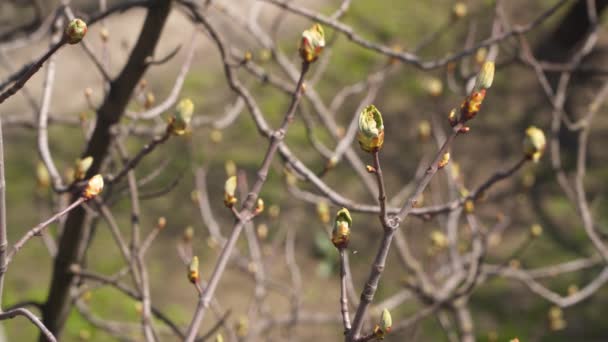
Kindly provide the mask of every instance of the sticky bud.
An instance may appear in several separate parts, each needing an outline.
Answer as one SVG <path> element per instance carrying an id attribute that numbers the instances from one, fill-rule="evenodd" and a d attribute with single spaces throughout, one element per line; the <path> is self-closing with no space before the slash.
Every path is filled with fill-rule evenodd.
<path id="1" fill-rule="evenodd" d="M 264 210 L 264 201 L 262 198 L 258 198 L 256 203 L 255 212 L 256 215 L 262 213 Z"/>
<path id="2" fill-rule="evenodd" d="M 543 232 L 543 229 L 541 225 L 537 224 L 533 224 L 530 229 L 530 233 L 532 237 L 536 238 L 541 236 Z"/>
<path id="3" fill-rule="evenodd" d="M 161 230 L 165 228 L 167 224 L 167 221 L 165 217 L 163 216 L 162 216 L 158 218 L 157 225 L 158 229 Z"/>
<path id="4" fill-rule="evenodd" d="M 349 212 L 347 208 L 343 208 L 338 211 L 335 218 L 333 227 L 331 240 L 335 247 L 339 249 L 347 248 L 349 242 L 350 236 L 350 228 L 352 224 L 352 219 Z"/>
<path id="5" fill-rule="evenodd" d="M 441 80 L 437 78 L 432 77 L 427 79 L 424 82 L 424 87 L 427 93 L 432 96 L 436 97 L 441 95 L 443 91 L 443 84 Z"/>
<path id="6" fill-rule="evenodd" d="M 50 177 L 50 176 L 46 167 L 43 162 L 38 162 L 37 165 L 36 171 L 37 181 L 38 187 L 41 189 L 45 189 L 49 187 L 51 182 Z"/>
<path id="7" fill-rule="evenodd" d="M 106 28 L 102 28 L 100 31 L 100 37 L 103 42 L 107 42 L 109 38 L 109 32 Z"/>
<path id="8" fill-rule="evenodd" d="M 468 11 L 467 6 L 465 3 L 461 2 L 456 2 L 452 8 L 452 14 L 455 19 L 460 19 L 466 16 Z"/>
<path id="9" fill-rule="evenodd" d="M 224 196 L 224 203 L 227 207 L 231 208 L 237 202 L 237 198 L 235 197 L 235 193 L 237 185 L 237 180 L 236 176 L 231 176 L 226 180 L 224 188 L 225 191 Z"/>
<path id="10" fill-rule="evenodd" d="M 546 147 L 546 139 L 543 131 L 539 129 L 534 126 L 530 126 L 526 131 L 523 146 L 525 156 L 532 161 L 537 162 L 542 156 Z"/>
<path id="11" fill-rule="evenodd" d="M 217 129 L 213 129 L 210 133 L 210 141 L 216 144 L 220 143 L 223 139 L 223 135 L 222 131 Z"/>
<path id="12" fill-rule="evenodd" d="M 190 282 L 194 284 L 198 283 L 200 278 L 199 269 L 199 260 L 197 256 L 193 256 L 193 257 L 188 267 L 188 278 Z"/>
<path id="13" fill-rule="evenodd" d="M 183 99 L 177 104 L 175 115 L 171 118 L 169 123 L 170 127 L 172 133 L 176 135 L 182 135 L 186 133 L 189 128 L 190 123 L 193 115 L 194 106 L 193 102 L 189 99 Z"/>
<path id="14" fill-rule="evenodd" d="M 245 62 L 251 61 L 253 56 L 252 55 L 251 51 L 246 51 L 244 55 L 244 58 L 243 58 Z"/>
<path id="15" fill-rule="evenodd" d="M 187 226 L 184 231 L 182 238 L 185 243 L 189 243 L 193 240 L 194 236 L 194 228 L 191 226 Z"/>
<path id="16" fill-rule="evenodd" d="M 98 195 L 102 192 L 104 185 L 104 183 L 103 176 L 102 176 L 98 174 L 94 176 L 88 181 L 88 182 L 83 192 L 83 196 L 87 199 L 91 199 Z"/>
<path id="17" fill-rule="evenodd" d="M 93 163 L 94 159 L 90 156 L 81 159 L 77 159 L 75 163 L 74 178 L 77 182 L 85 178 L 87 172 Z"/>
<path id="18" fill-rule="evenodd" d="M 309 29 L 304 31 L 301 38 L 299 48 L 299 53 L 304 62 L 311 63 L 315 61 L 320 55 L 325 45 L 324 30 L 320 24 L 315 24 Z"/>
<path id="19" fill-rule="evenodd" d="M 155 101 L 156 101 L 155 96 L 152 92 L 148 92 L 146 95 L 144 102 L 144 107 L 145 109 L 149 109 L 154 105 Z"/>
<path id="20" fill-rule="evenodd" d="M 362 149 L 367 152 L 374 152 L 378 151 L 382 148 L 384 140 L 384 128 L 382 116 L 379 110 L 374 105 L 370 105 L 361 112 L 359 118 L 359 126 L 357 138 Z"/>
<path id="21" fill-rule="evenodd" d="M 228 177 L 235 176 L 237 172 L 237 167 L 235 162 L 231 160 L 227 160 L 224 165 L 226 174 Z"/>
<path id="22" fill-rule="evenodd" d="M 87 24 L 83 20 L 79 19 L 73 19 L 68 25 L 65 30 L 65 35 L 69 44 L 77 44 L 83 39 L 87 32 Z"/>
<path id="23" fill-rule="evenodd" d="M 456 109 L 452 109 L 448 115 L 448 120 L 451 126 L 453 127 L 458 123 L 458 119 L 456 115 Z"/>
<path id="24" fill-rule="evenodd" d="M 441 159 L 438 164 L 438 169 L 441 169 L 445 167 L 449 162 L 450 158 L 450 154 L 451 153 L 447 152 L 445 153 L 444 153 Z"/>
<path id="25" fill-rule="evenodd" d="M 256 231 L 258 238 L 262 240 L 266 239 L 268 235 L 269 229 L 267 225 L 262 223 L 257 226 Z"/>
<path id="26" fill-rule="evenodd" d="M 475 205 L 473 201 L 469 199 L 465 201 L 464 205 L 464 209 L 465 213 L 469 214 L 473 213 L 475 209 Z"/>
<path id="27" fill-rule="evenodd" d="M 423 120 L 419 122 L 418 127 L 418 137 L 421 142 L 426 142 L 430 138 L 431 132 L 431 125 L 428 120 Z"/>
<path id="28" fill-rule="evenodd" d="M 375 334 L 377 338 L 382 339 L 391 331 L 392 327 L 392 318 L 390 312 L 385 308 L 382 312 L 381 314 L 380 321 L 376 326 L 374 329 L 374 334 Z"/>
<path id="29" fill-rule="evenodd" d="M 316 210 L 318 216 L 321 221 L 325 224 L 329 223 L 330 219 L 330 215 L 329 208 L 327 202 L 323 201 L 317 203 Z"/>
<path id="30" fill-rule="evenodd" d="M 443 249 L 448 246 L 448 241 L 447 237 L 443 232 L 435 230 L 430 233 L 430 237 L 431 243 L 435 248 L 439 249 Z"/>
<path id="31" fill-rule="evenodd" d="M 492 61 L 486 61 L 482 66 L 480 71 L 477 76 L 474 91 L 479 91 L 483 89 L 487 89 L 490 88 L 493 82 L 495 70 L 495 63 Z"/>
<path id="32" fill-rule="evenodd" d="M 280 208 L 278 205 L 274 204 L 270 206 L 269 205 L 268 214 L 271 219 L 276 219 L 279 217 L 280 213 Z"/>

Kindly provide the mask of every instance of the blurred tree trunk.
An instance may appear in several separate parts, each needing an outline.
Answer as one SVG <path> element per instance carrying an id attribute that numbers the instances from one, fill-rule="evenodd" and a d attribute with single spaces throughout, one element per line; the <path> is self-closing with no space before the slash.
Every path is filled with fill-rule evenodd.
<path id="1" fill-rule="evenodd" d="M 94 162 L 87 173 L 87 178 L 99 173 L 102 162 L 107 156 L 111 140 L 111 127 L 119 121 L 129 101 L 134 90 L 147 68 L 146 58 L 153 55 L 171 7 L 171 0 L 156 0 L 149 6 L 143 26 L 136 44 L 126 64 L 117 78 L 111 82 L 110 89 L 107 96 L 97 112 L 97 120 L 95 130 L 82 156 L 93 156 Z M 55 259 L 50 288 L 46 302 L 43 308 L 43 322 L 51 332 L 59 338 L 71 308 L 72 299 L 70 295 L 74 277 L 70 270 L 71 265 L 80 263 L 84 252 L 82 247 L 86 242 L 87 216 L 84 208 L 80 207 L 69 213 L 58 246 L 58 253 Z M 81 194 L 73 194 L 72 201 L 76 200 Z M 40 341 L 46 340 L 41 334 Z"/>

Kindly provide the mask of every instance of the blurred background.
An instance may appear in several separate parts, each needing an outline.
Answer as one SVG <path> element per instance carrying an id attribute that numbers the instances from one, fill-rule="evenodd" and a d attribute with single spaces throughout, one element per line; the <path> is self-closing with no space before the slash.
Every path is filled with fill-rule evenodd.
<path id="1" fill-rule="evenodd" d="M 244 171 L 252 184 L 268 143 L 258 132 L 246 108 L 227 128 L 203 124 L 185 137 L 173 138 L 149 155 L 136 169 L 140 178 L 164 166 L 158 176 L 139 190 L 151 196 L 142 200 L 141 222 L 144 235 L 153 230 L 159 217 L 164 216 L 168 223 L 146 253 L 153 304 L 182 326 L 188 325 L 199 297 L 189 282 L 176 248 L 188 226 L 194 229 L 193 250 L 200 258 L 202 278 L 209 278 L 220 249 L 210 236 L 197 201 L 195 170 L 204 167 L 210 207 L 223 235 L 229 235 L 233 215 L 223 206 L 223 184 L 233 165 Z M 414 179 L 421 160 L 428 162 L 438 148 L 433 136 L 427 137 L 420 125 L 448 131 L 447 114 L 461 103 L 466 87 L 489 52 L 484 48 L 444 67 L 426 71 L 392 60 L 352 42 L 325 26 L 330 45 L 326 62 L 313 65 L 310 82 L 328 107 L 344 87 L 363 81 L 392 62 L 373 102 L 383 113 L 386 127 L 385 144 L 381 156 L 390 199 Z M 259 340 L 340 341 L 338 256 L 326 234 L 331 227 L 315 205 L 295 198 L 288 190 L 282 161 L 277 157 L 261 194 L 267 210 L 254 220 L 268 275 L 275 283 L 289 287 L 300 283 L 298 304 L 302 311 L 328 314 L 327 322 L 278 327 Z M 595 256 L 578 212 L 559 185 L 548 153 L 538 164 L 527 163 L 518 173 L 491 189 L 475 211 L 488 230 L 504 221 L 504 228 L 487 236 L 487 264 L 532 269 Z M 457 138 L 452 151 L 452 169 L 456 164 L 464 186 L 472 190 L 497 171 L 520 160 L 524 128 L 534 124 L 551 136 L 553 109 L 532 67 L 523 61 L 520 36 L 514 35 L 499 44 L 496 78 L 479 114 L 471 123 L 471 133 Z M 469 47 L 491 36 L 496 0 L 449 1 L 445 0 L 413 1 L 354 1 L 340 20 L 366 39 L 406 51 L 417 49 L 422 60 L 432 60 Z M 475 338 L 480 341 L 508 341 L 516 336 L 522 341 L 608 341 L 604 317 L 608 303 L 608 290 L 602 286 L 590 298 L 564 310 L 556 324 L 554 306 L 514 279 L 491 277 L 475 288 L 469 301 Z M 50 106 L 51 116 L 65 118 L 68 124 L 50 124 L 49 145 L 59 170 L 68 170 L 87 144 L 80 123 L 92 121 L 104 95 L 103 80 L 88 56 L 79 46 L 69 46 L 57 52 L 55 85 Z M 37 183 L 36 129 L 8 120 L 4 128 L 9 243 L 55 212 L 57 196 Z M 253 63 L 286 80 L 269 50 L 260 47 L 248 32 L 218 8 L 225 5 L 245 20 L 259 10 L 259 24 L 271 33 L 285 56 L 298 66 L 297 44 L 300 34 L 312 22 L 270 4 L 247 1 L 214 1 L 208 13 L 212 23 L 239 52 L 251 51 Z M 219 118 L 238 100 L 227 84 L 217 48 L 199 26 L 194 61 L 179 95 L 195 102 L 195 116 Z M 164 64 L 151 66 L 127 110 L 141 112 L 150 93 L 158 102 L 168 96 L 186 59 L 194 26 L 182 10 L 173 9 L 156 51 L 157 58 L 181 48 Z M 524 35 L 532 54 L 547 63 L 563 63 L 585 42 L 586 18 L 571 14 L 586 1 L 565 1 L 556 11 Z M 8 270 L 4 298 L 5 307 L 23 301 L 45 301 L 53 263 L 43 239 L 36 238 L 20 251 Z M 587 154 L 586 195 L 599 233 L 605 238 L 608 221 L 608 155 L 603 145 L 608 135 L 606 108 L 600 108 L 591 125 Z M 597 43 L 572 74 L 564 111 L 571 122 L 581 118 L 604 82 L 606 50 L 604 1 L 595 1 L 599 16 Z M 110 76 L 119 74 L 139 33 L 146 10 L 134 9 L 108 17 L 104 24 L 110 36 L 102 50 L 101 25 L 90 26 L 86 39 L 94 51 L 104 51 Z M 314 114 L 313 104 L 304 100 L 285 142 L 312 171 L 321 172 L 328 161 L 312 146 L 315 141 L 335 149 L 335 141 Z M 253 269 L 232 266 L 221 281 L 217 296 L 223 308 L 231 310 L 225 324 L 245 330 L 254 289 Z M 382 234 L 376 215 L 355 213 L 349 255 L 356 292 L 361 290 Z M 410 218 L 402 225 L 414 253 L 428 272 L 434 272 L 447 262 L 446 252 L 435 238 L 445 218 L 425 220 Z M 137 302 L 107 285 L 84 292 L 94 318 L 136 323 L 139 319 Z M 110 276 L 125 266 L 104 221 L 98 220 L 86 259 L 86 268 Z M 272 126 L 277 128 L 290 100 L 285 93 L 242 70 L 239 77 L 252 92 Z M 45 74 L 42 68 L 19 94 L 0 105 L 1 118 L 35 118 Z M 351 165 L 343 161 L 324 175 L 323 180 L 335 190 L 362 203 L 375 203 Z M 0 42 L 0 81 L 48 50 L 50 34 L 44 38 L 18 49 L 7 49 L 7 41 Z M 512 1 L 501 1 L 502 14 L 513 27 L 530 24 L 560 0 Z M 390 341 L 453 341 L 440 316 L 431 315 L 411 328 L 386 338 Z M 28 1 L 0 1 L 0 38 L 22 25 L 41 25 Z M 597 262 L 578 271 L 540 280 L 543 285 L 564 296 L 590 283 L 605 266 Z M 63 335 L 63 341 L 109 341 L 115 339 L 73 309 Z M 407 288 L 408 275 L 393 250 L 376 296 L 375 304 Z M 559 132 L 561 162 L 567 178 L 576 172 L 579 135 L 563 127 Z M 343 135 L 365 94 L 365 89 L 352 93 L 332 114 Z M 4 341 L 33 341 L 38 331 L 21 318 L 2 322 Z M 111 206 L 125 237 L 129 234 L 130 206 L 128 196 L 119 194 L 126 184 L 118 187 Z M 424 206 L 446 203 L 447 186 L 444 176 L 436 176 L 425 193 Z M 266 300 L 270 312 L 280 318 L 291 311 L 294 297 L 271 292 Z M 414 298 L 390 310 L 395 322 L 408 318 L 426 305 Z M 295 1 L 291 3 L 331 16 L 342 1 Z M 98 1 L 74 1 L 70 3 L 77 16 L 85 18 L 99 11 Z M 296 281 L 284 253 L 292 239 L 301 282 Z M 133 156 L 150 138 L 133 136 L 126 143 Z M 59 5 L 57 1 L 41 1 L 42 19 Z M 547 71 L 547 80 L 555 90 L 560 73 Z M 540 224 L 543 234 L 532 238 L 531 226 Z M 237 245 L 241 254 L 249 253 L 243 236 Z M 364 163 L 371 163 L 371 156 L 353 148 Z M 465 234 L 461 249 L 471 248 Z M 58 228 L 56 223 L 48 231 L 55 237 Z M 329 205 L 331 217 L 340 208 Z M 315 190 L 303 182 L 299 188 Z M 215 323 L 209 319 L 203 331 Z M 121 1 L 108 1 L 109 7 Z"/>

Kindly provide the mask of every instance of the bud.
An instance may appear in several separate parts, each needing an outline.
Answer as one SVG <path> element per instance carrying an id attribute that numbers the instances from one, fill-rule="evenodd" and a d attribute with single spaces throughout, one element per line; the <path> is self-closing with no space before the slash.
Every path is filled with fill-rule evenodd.
<path id="1" fill-rule="evenodd" d="M 532 161 L 537 162 L 541 158 L 546 147 L 546 140 L 543 131 L 539 129 L 534 126 L 530 126 L 525 133 L 526 135 L 524 141 L 523 147 L 525 156 Z"/>
<path id="2" fill-rule="evenodd" d="M 269 230 L 267 225 L 263 223 L 257 226 L 256 231 L 257 235 L 260 240 L 264 240 L 267 238 Z"/>
<path id="3" fill-rule="evenodd" d="M 458 180 L 460 177 L 461 173 L 460 166 L 458 163 L 454 162 L 453 161 L 451 168 L 451 175 L 453 179 Z"/>
<path id="4" fill-rule="evenodd" d="M 235 197 L 235 193 L 237 185 L 237 180 L 236 176 L 231 176 L 226 180 L 225 184 L 224 203 L 227 207 L 231 208 L 237 202 L 237 198 Z"/>
<path id="5" fill-rule="evenodd" d="M 456 2 L 452 8 L 452 14 L 455 19 L 460 19 L 466 16 L 468 11 L 467 6 L 465 3 L 461 2 Z"/>
<path id="6" fill-rule="evenodd" d="M 49 187 L 51 182 L 50 177 L 50 176 L 46 167 L 43 163 L 39 161 L 37 164 L 36 171 L 37 183 L 39 188 L 41 189 L 45 189 Z"/>
<path id="7" fill-rule="evenodd" d="M 191 283 L 196 284 L 198 283 L 200 279 L 199 268 L 199 260 L 197 256 L 193 256 L 191 261 L 188 267 L 188 278 Z"/>
<path id="8" fill-rule="evenodd" d="M 262 198 L 258 198 L 256 203 L 255 212 L 256 215 L 262 213 L 264 210 L 264 201 Z"/>
<path id="9" fill-rule="evenodd" d="M 223 135 L 221 130 L 215 129 L 213 129 L 210 133 L 210 141 L 216 144 L 220 143 L 223 139 Z"/>
<path id="10" fill-rule="evenodd" d="M 247 62 L 252 60 L 253 56 L 251 52 L 252 51 L 246 51 L 243 58 L 244 61 Z"/>
<path id="11" fill-rule="evenodd" d="M 550 329 L 553 331 L 557 331 L 562 330 L 566 328 L 567 324 L 563 317 L 563 313 L 562 309 L 556 306 L 553 306 L 549 311 L 549 321 Z"/>
<path id="12" fill-rule="evenodd" d="M 360 145 L 363 150 L 367 152 L 374 152 L 378 151 L 382 148 L 384 140 L 384 129 L 382 115 L 374 105 L 370 105 L 361 112 L 359 118 L 359 129 L 357 137 Z"/>
<path id="13" fill-rule="evenodd" d="M 139 317 L 140 316 L 141 316 L 143 312 L 143 303 L 140 301 L 138 301 L 134 303 L 134 307 L 135 311 Z"/>
<path id="14" fill-rule="evenodd" d="M 218 333 L 215 338 L 215 342 L 224 342 L 224 340 L 223 336 L 219 333 Z"/>
<path id="15" fill-rule="evenodd" d="M 106 28 L 102 28 L 100 31 L 100 36 L 103 43 L 107 42 L 109 38 L 109 32 Z"/>
<path id="16" fill-rule="evenodd" d="M 240 317 L 237 322 L 235 327 L 236 333 L 238 337 L 243 337 L 247 336 L 249 329 L 249 323 L 247 318 L 245 317 Z"/>
<path id="17" fill-rule="evenodd" d="M 165 228 L 167 223 L 166 217 L 162 216 L 158 218 L 157 225 L 158 229 L 161 230 Z"/>
<path id="18" fill-rule="evenodd" d="M 480 65 L 482 65 L 486 60 L 488 53 L 488 49 L 484 47 L 477 50 L 474 57 L 476 63 Z"/>
<path id="19" fill-rule="evenodd" d="M 530 233 L 532 237 L 536 238 L 541 236 L 543 232 L 543 229 L 541 225 L 537 224 L 533 224 L 530 229 Z"/>
<path id="20" fill-rule="evenodd" d="M 430 233 L 430 239 L 433 246 L 434 247 L 438 249 L 443 249 L 448 246 L 448 241 L 447 237 L 443 232 L 435 230 Z"/>
<path id="21" fill-rule="evenodd" d="M 444 153 L 441 159 L 438 164 L 438 169 L 441 169 L 445 167 L 449 162 L 450 158 L 450 154 L 451 153 L 447 152 L 445 153 Z"/>
<path id="22" fill-rule="evenodd" d="M 81 329 L 79 332 L 79 339 L 82 341 L 87 341 L 91 340 L 92 336 L 92 334 L 90 330 L 86 329 Z"/>
<path id="23" fill-rule="evenodd" d="M 430 138 L 431 132 L 431 125 L 428 120 L 423 120 L 419 122 L 418 127 L 418 136 L 420 141 L 422 142 L 426 142 Z"/>
<path id="24" fill-rule="evenodd" d="M 227 160 L 225 163 L 225 172 L 228 177 L 235 176 L 236 176 L 237 171 L 237 167 L 234 161 L 230 160 Z"/>
<path id="25" fill-rule="evenodd" d="M 88 156 L 86 157 L 81 159 L 77 159 L 75 163 L 74 178 L 77 181 L 84 179 L 88 170 L 91 166 L 92 165 L 94 160 L 92 156 Z"/>
<path id="26" fill-rule="evenodd" d="M 265 63 L 263 62 L 268 62 L 272 57 L 272 51 L 268 49 L 263 49 L 259 51 L 259 57 L 258 57 L 260 62 Z"/>
<path id="27" fill-rule="evenodd" d="M 84 89 L 84 95 L 86 99 L 90 99 L 93 93 L 93 92 L 92 88 L 88 87 Z"/>
<path id="28" fill-rule="evenodd" d="M 145 109 L 149 109 L 154 105 L 155 101 L 155 96 L 152 92 L 148 92 L 146 95 L 144 102 L 144 107 Z"/>
<path id="29" fill-rule="evenodd" d="M 278 205 L 274 204 L 270 206 L 269 205 L 268 214 L 271 219 L 276 219 L 279 217 L 280 213 L 280 208 Z"/>
<path id="30" fill-rule="evenodd" d="M 343 208 L 338 211 L 336 215 L 332 232 L 332 236 L 331 240 L 335 247 L 339 249 L 346 248 L 349 242 L 350 236 L 350 228 L 352 224 L 352 219 L 349 212 L 347 208 Z"/>
<path id="31" fill-rule="evenodd" d="M 330 212 L 328 204 L 324 201 L 321 201 L 317 203 L 316 210 L 318 216 L 321 221 L 325 224 L 329 223 L 330 219 Z"/>
<path id="32" fill-rule="evenodd" d="M 181 135 L 185 134 L 188 129 L 193 115 L 194 105 L 190 99 L 182 99 L 176 107 L 176 112 L 174 116 L 170 120 L 170 128 L 173 134 L 177 135 Z"/>
<path id="33" fill-rule="evenodd" d="M 285 168 L 284 171 L 286 179 L 287 184 L 291 186 L 295 186 L 297 182 L 298 179 L 297 178 L 289 169 Z"/>
<path id="34" fill-rule="evenodd" d="M 458 120 L 458 119 L 456 115 L 456 109 L 452 109 L 449 114 L 448 116 L 448 120 L 451 126 L 453 127 L 457 124 Z"/>
<path id="35" fill-rule="evenodd" d="M 325 45 L 325 41 L 323 27 L 319 24 L 314 24 L 310 29 L 303 31 L 299 47 L 299 51 L 300 55 L 304 62 L 311 63 L 315 61 L 320 55 Z"/>
<path id="36" fill-rule="evenodd" d="M 461 116 L 461 120 L 466 121 L 470 120 L 476 116 L 480 109 L 482 103 L 485 98 L 486 94 L 486 89 L 482 88 L 481 90 L 477 91 L 474 90 L 465 100 L 461 105 L 461 110 L 460 108 Z"/>
<path id="37" fill-rule="evenodd" d="M 335 132 L 337 137 L 341 139 L 344 138 L 346 131 L 344 127 L 340 125 L 338 125 Z"/>
<path id="38" fill-rule="evenodd" d="M 432 77 L 425 79 L 425 80 L 423 84 L 425 91 L 430 95 L 434 97 L 440 96 L 442 94 L 443 90 L 443 85 L 442 81 L 437 78 Z"/>
<path id="39" fill-rule="evenodd" d="M 98 174 L 94 176 L 93 176 L 88 182 L 83 192 L 82 196 L 86 198 L 87 199 L 91 199 L 99 194 L 103 190 L 104 184 L 103 176 L 102 176 Z"/>
<path id="40" fill-rule="evenodd" d="M 492 61 L 486 61 L 482 66 L 480 71 L 477 76 L 474 91 L 479 91 L 482 89 L 486 89 L 490 88 L 493 82 L 495 70 L 495 63 Z"/>
<path id="41" fill-rule="evenodd" d="M 473 213 L 475 208 L 475 204 L 474 204 L 473 200 L 469 199 L 465 201 L 464 205 L 464 209 L 465 213 L 469 214 Z"/>
<path id="42" fill-rule="evenodd" d="M 184 230 L 184 232 L 182 238 L 185 243 L 190 243 L 194 237 L 194 228 L 191 226 L 187 226 Z"/>
<path id="43" fill-rule="evenodd" d="M 370 165 L 366 165 L 366 171 L 371 174 L 373 174 L 377 172 L 376 168 L 374 168 L 374 167 Z"/>
<path id="44" fill-rule="evenodd" d="M 579 289 L 577 285 L 573 284 L 571 284 L 570 286 L 569 284 L 567 291 L 569 296 L 571 296 L 579 292 Z"/>
<path id="45" fill-rule="evenodd" d="M 87 24 L 83 20 L 79 19 L 73 19 L 68 25 L 65 30 L 65 35 L 69 44 L 76 44 L 80 42 L 87 33 Z"/>
<path id="46" fill-rule="evenodd" d="M 390 312 L 386 308 L 382 311 L 379 324 L 378 323 L 374 329 L 374 333 L 378 339 L 384 339 L 385 335 L 389 333 L 391 331 L 392 327 L 392 318 Z"/>
<path id="47" fill-rule="evenodd" d="M 216 249 L 219 245 L 218 241 L 212 236 L 208 236 L 206 240 L 206 243 L 208 247 L 212 249 Z"/>

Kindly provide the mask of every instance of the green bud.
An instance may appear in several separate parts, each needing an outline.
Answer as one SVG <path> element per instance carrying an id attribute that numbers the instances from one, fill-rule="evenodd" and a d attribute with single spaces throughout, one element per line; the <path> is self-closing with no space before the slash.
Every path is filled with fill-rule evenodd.
<path id="1" fill-rule="evenodd" d="M 382 340 L 391 330 L 392 328 L 392 318 L 390 312 L 386 308 L 382 311 L 379 324 L 377 324 L 374 330 L 374 335 L 375 333 L 376 337 Z"/>
<path id="2" fill-rule="evenodd" d="M 324 30 L 320 24 L 315 24 L 309 29 L 304 31 L 301 38 L 299 48 L 299 52 L 302 59 L 307 63 L 311 63 L 315 61 L 320 55 L 325 45 Z"/>
<path id="3" fill-rule="evenodd" d="M 332 231 L 332 242 L 336 248 L 341 249 L 346 248 L 348 245 L 350 237 L 350 228 L 352 224 L 352 219 L 349 212 L 347 208 L 343 208 L 338 211 L 335 218 L 334 225 Z"/>
<path id="4" fill-rule="evenodd" d="M 76 44 L 80 42 L 87 33 L 87 24 L 83 20 L 79 19 L 73 19 L 68 25 L 65 30 L 65 35 L 69 44 Z"/>
<path id="5" fill-rule="evenodd" d="M 194 284 L 198 283 L 199 279 L 200 279 L 199 268 L 199 260 L 197 256 L 193 256 L 193 257 L 188 267 L 188 278 L 190 282 Z"/>
<path id="6" fill-rule="evenodd" d="M 532 161 L 537 162 L 542 156 L 546 147 L 546 139 L 543 131 L 539 129 L 534 126 L 530 126 L 526 131 L 523 146 L 525 156 Z"/>
<path id="7" fill-rule="evenodd" d="M 77 159 L 75 163 L 74 179 L 78 181 L 84 179 L 88 170 L 91 166 L 94 160 L 92 156 L 88 156 L 86 157 L 81 159 Z"/>
<path id="8" fill-rule="evenodd" d="M 495 63 L 492 61 L 486 61 L 482 66 L 480 71 L 477 76 L 474 91 L 479 91 L 483 89 L 487 89 L 490 88 L 493 82 L 495 70 Z"/>
<path id="9" fill-rule="evenodd" d="M 177 135 L 182 135 L 186 132 L 189 127 L 193 114 L 194 106 L 191 100 L 186 98 L 180 101 L 176 107 L 176 112 L 170 122 L 172 132 Z"/>
<path id="10" fill-rule="evenodd" d="M 237 199 L 235 195 L 237 184 L 237 180 L 236 176 L 231 176 L 226 180 L 224 190 L 225 188 L 224 201 L 225 205 L 230 208 L 231 207 L 237 202 Z"/>
<path id="11" fill-rule="evenodd" d="M 363 150 L 367 152 L 374 152 L 379 150 L 382 148 L 384 140 L 384 127 L 381 113 L 374 105 L 370 105 L 361 112 L 359 118 L 359 129 L 357 137 L 360 145 Z"/>

